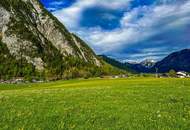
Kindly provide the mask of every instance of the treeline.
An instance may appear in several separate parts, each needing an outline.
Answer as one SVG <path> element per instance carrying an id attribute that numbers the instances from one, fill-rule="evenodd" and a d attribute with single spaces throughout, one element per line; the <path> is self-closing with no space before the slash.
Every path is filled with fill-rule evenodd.
<path id="1" fill-rule="evenodd" d="M 32 64 L 28 64 L 26 60 L 24 59 L 20 59 L 16 60 L 16 58 L 14 56 L 10 55 L 9 51 L 5 44 L 3 44 L 0 40 L 0 79 L 8 79 L 14 77 L 18 77 L 35 76 L 36 74 L 35 68 Z"/>

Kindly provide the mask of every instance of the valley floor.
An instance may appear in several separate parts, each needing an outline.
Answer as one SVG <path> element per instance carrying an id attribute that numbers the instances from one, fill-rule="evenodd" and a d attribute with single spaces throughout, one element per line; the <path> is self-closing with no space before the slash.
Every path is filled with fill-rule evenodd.
<path id="1" fill-rule="evenodd" d="M 144 78 L 135 78 L 133 79 L 98 79 L 80 80 L 62 81 L 47 83 L 15 85 L 0 84 L 0 129 L 5 130 L 23 130 L 25 129 L 30 130 L 34 129 L 35 130 L 39 129 L 46 130 L 56 130 L 60 129 L 71 130 L 71 129 L 82 130 L 86 129 L 93 130 L 119 130 L 123 129 L 132 130 L 188 130 L 190 127 L 190 79 L 166 79 Z"/>

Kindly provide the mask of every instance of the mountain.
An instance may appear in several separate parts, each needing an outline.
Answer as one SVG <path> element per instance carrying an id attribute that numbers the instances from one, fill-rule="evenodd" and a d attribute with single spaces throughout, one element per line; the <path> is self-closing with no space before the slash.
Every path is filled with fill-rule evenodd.
<path id="1" fill-rule="evenodd" d="M 64 76 L 71 75 L 72 72 L 79 76 L 86 72 L 91 73 L 91 69 L 95 68 L 96 69 L 101 67 L 101 62 L 87 44 L 77 36 L 69 32 L 62 23 L 61 23 L 50 13 L 43 7 L 39 0 L 1 0 L 0 3 L 0 63 L 0 78 L 6 76 L 4 75 L 11 76 L 42 75 L 55 76 L 59 75 Z M 78 72 L 80 69 L 80 73 Z"/>
<path id="2" fill-rule="evenodd" d="M 98 56 L 104 60 L 102 61 L 104 61 L 109 64 L 113 66 L 122 70 L 124 70 L 130 72 L 135 72 L 131 69 L 130 68 L 128 63 L 123 63 L 114 59 L 109 57 L 105 55 L 100 55 Z"/>
<path id="3" fill-rule="evenodd" d="M 190 72 L 190 49 L 185 49 L 178 52 L 175 52 L 169 55 L 165 58 L 162 60 L 158 62 L 156 62 L 153 60 L 148 59 L 139 63 L 134 62 L 134 63 L 127 62 L 123 63 L 120 62 L 116 60 L 103 55 L 101 56 L 103 60 L 109 64 L 118 68 L 132 72 L 143 73 L 155 73 L 156 71 L 156 70 L 160 73 L 164 73 L 168 72 L 172 69 L 176 71 L 183 71 Z"/>
<path id="4" fill-rule="evenodd" d="M 149 73 L 151 68 L 155 65 L 156 62 L 155 61 L 150 59 L 147 59 L 139 63 L 125 63 L 128 64 L 128 67 L 138 73 Z"/>
<path id="5" fill-rule="evenodd" d="M 146 68 L 152 68 L 156 63 L 157 62 L 151 59 L 147 59 L 143 61 L 140 63 L 140 64 Z"/>
<path id="6" fill-rule="evenodd" d="M 157 67 L 159 73 L 160 72 L 168 72 L 172 69 L 176 71 L 183 71 L 190 72 L 190 49 L 186 49 L 176 52 L 173 53 L 168 56 L 159 62 L 156 63 L 152 69 L 153 70 L 155 70 Z"/>
<path id="7" fill-rule="evenodd" d="M 143 65 L 140 63 L 133 64 L 129 63 L 125 63 L 128 65 L 128 69 L 129 68 L 137 73 L 148 73 L 149 72 L 149 68 L 148 67 Z"/>
<path id="8" fill-rule="evenodd" d="M 127 62 L 123 63 L 114 59 L 104 55 L 100 55 L 101 58 L 107 63 L 115 67 L 129 72 L 136 73 L 148 73 L 150 72 L 150 68 L 152 68 L 154 66 L 155 62 L 154 60 L 146 60 L 139 63 L 135 62 Z"/>

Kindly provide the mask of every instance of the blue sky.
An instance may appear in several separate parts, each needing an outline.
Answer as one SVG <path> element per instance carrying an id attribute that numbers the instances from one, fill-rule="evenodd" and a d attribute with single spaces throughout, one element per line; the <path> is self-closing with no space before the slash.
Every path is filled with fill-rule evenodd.
<path id="1" fill-rule="evenodd" d="M 76 33 L 84 40 L 94 49 L 97 54 L 103 54 L 125 61 L 141 61 L 145 59 L 152 59 L 159 60 L 166 56 L 172 52 L 180 50 L 186 48 L 190 48 L 190 0 L 41 0 L 45 7 L 50 11 L 72 32 Z"/>

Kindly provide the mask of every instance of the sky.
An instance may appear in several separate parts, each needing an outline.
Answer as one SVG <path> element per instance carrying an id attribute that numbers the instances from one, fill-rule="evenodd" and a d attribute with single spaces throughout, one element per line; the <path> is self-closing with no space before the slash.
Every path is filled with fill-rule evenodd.
<path id="1" fill-rule="evenodd" d="M 90 47 L 92 47 L 97 54 L 103 54 L 117 59 L 123 61 L 142 61 L 148 59 L 160 60 L 169 54 L 173 52 L 181 50 L 186 48 L 190 48 L 190 0 L 40 0 L 50 12 L 55 16 L 72 32 L 76 34 L 82 38 Z"/>

